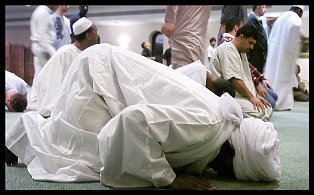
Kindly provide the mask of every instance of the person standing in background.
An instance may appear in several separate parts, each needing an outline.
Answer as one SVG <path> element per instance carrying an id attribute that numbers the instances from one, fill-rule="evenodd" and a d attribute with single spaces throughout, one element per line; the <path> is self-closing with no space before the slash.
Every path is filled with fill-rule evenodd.
<path id="1" fill-rule="evenodd" d="M 234 39 L 236 34 L 238 30 L 243 24 L 241 20 L 238 16 L 232 16 L 226 21 L 225 26 L 225 31 L 222 36 L 220 40 L 218 41 L 218 45 L 219 45 L 226 41 L 227 42 L 229 42 Z"/>
<path id="2" fill-rule="evenodd" d="M 71 43 L 70 32 L 70 20 L 65 16 L 64 15 L 68 10 L 69 9 L 69 5 L 58 5 L 57 9 L 51 16 L 51 24 L 53 29 L 55 33 L 54 46 L 57 51 L 62 45 L 69 44 Z"/>
<path id="3" fill-rule="evenodd" d="M 30 22 L 30 31 L 31 49 L 34 56 L 33 60 L 34 64 L 34 74 L 33 81 L 35 80 L 37 75 L 46 63 L 56 51 L 53 45 L 53 40 L 54 36 L 49 19 L 51 15 L 57 6 L 55 5 L 38 5 L 32 14 Z M 30 98 L 30 102 L 37 96 L 35 91 L 31 90 L 29 98 Z"/>
<path id="4" fill-rule="evenodd" d="M 222 9 L 221 16 L 220 24 L 221 24 L 218 34 L 218 39 L 216 40 L 221 40 L 223 33 L 227 32 L 226 31 L 225 26 L 226 21 L 232 16 L 238 16 L 241 20 L 243 24 L 247 23 L 248 17 L 246 8 L 242 5 L 224 5 Z"/>
<path id="5" fill-rule="evenodd" d="M 75 36 L 73 30 L 73 24 L 79 19 L 83 17 L 87 17 L 88 9 L 88 5 L 79 5 L 79 13 L 78 13 L 74 15 L 70 18 L 70 23 L 71 35 L 70 33 L 71 39 L 71 43 L 74 43 L 75 41 Z"/>
<path id="6" fill-rule="evenodd" d="M 255 27 L 258 31 L 258 35 L 256 44 L 255 44 L 254 48 L 247 53 L 249 62 L 255 67 L 256 67 L 259 72 L 263 72 L 267 54 L 267 36 L 263 26 L 261 15 L 262 17 L 267 11 L 266 5 L 253 5 L 253 12 L 249 15 L 248 19 L 248 23 L 249 23 Z"/>
<path id="7" fill-rule="evenodd" d="M 208 60 L 210 63 L 210 60 L 215 50 L 215 48 L 216 42 L 217 42 L 215 37 L 210 38 L 210 42 L 209 40 L 210 43 L 207 49 L 208 56 Z"/>
<path id="8" fill-rule="evenodd" d="M 302 25 L 302 18 L 304 6 L 299 5 L 295 5 L 290 8 L 290 10 L 283 13 L 276 20 L 273 26 L 272 31 L 269 38 L 268 53 L 267 57 L 264 71 L 264 75 L 272 86 L 274 91 L 277 93 L 278 97 L 276 104 L 276 110 L 282 111 L 286 110 L 290 110 L 294 107 L 293 86 L 293 82 L 295 78 L 295 71 L 296 61 L 300 52 L 301 47 Z"/>
<path id="9" fill-rule="evenodd" d="M 195 6 L 187 5 L 189 6 L 179 5 L 171 5 L 167 6 L 165 16 L 165 23 L 162 25 L 161 30 L 162 33 L 169 38 L 172 51 L 172 68 L 175 69 L 199 60 L 205 65 L 205 57 L 207 41 L 206 40 L 208 21 L 210 16 L 211 6 L 207 5 Z"/>
<path id="10" fill-rule="evenodd" d="M 31 49 L 34 56 L 34 71 L 35 69 L 34 78 L 35 78 L 38 73 L 51 56 L 56 52 L 56 50 L 53 45 L 52 38 L 54 37 L 52 29 L 50 28 L 50 24 L 48 19 L 56 8 L 56 5 L 38 5 L 32 14 L 30 22 L 30 32 L 31 34 L 30 39 L 32 43 L 31 45 Z"/>

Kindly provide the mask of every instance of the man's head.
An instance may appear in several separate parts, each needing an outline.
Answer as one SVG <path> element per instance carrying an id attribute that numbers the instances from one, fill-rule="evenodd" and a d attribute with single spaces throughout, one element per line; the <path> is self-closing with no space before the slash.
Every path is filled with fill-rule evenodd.
<path id="1" fill-rule="evenodd" d="M 256 15 L 261 16 L 263 16 L 267 11 L 266 5 L 253 5 L 253 11 Z"/>
<path id="2" fill-rule="evenodd" d="M 55 11 L 56 10 L 58 6 L 56 5 L 47 5 L 47 7 L 48 7 L 53 11 Z"/>
<path id="3" fill-rule="evenodd" d="M 67 12 L 70 7 L 69 5 L 58 5 L 57 11 L 63 14 Z"/>
<path id="4" fill-rule="evenodd" d="M 98 41 L 99 36 L 97 30 L 96 26 L 88 19 L 86 17 L 82 17 L 73 24 L 73 31 L 75 35 L 76 40 L 79 42 L 86 41 L 88 42 L 88 46 L 96 44 Z"/>
<path id="5" fill-rule="evenodd" d="M 304 6 L 300 5 L 293 5 L 290 9 L 290 11 L 292 11 L 296 13 L 297 13 L 297 15 L 301 18 L 303 14 Z"/>
<path id="6" fill-rule="evenodd" d="M 213 47 L 215 47 L 216 43 L 216 39 L 217 38 L 214 37 L 210 38 L 210 45 Z"/>
<path id="7" fill-rule="evenodd" d="M 19 93 L 15 93 L 6 96 L 6 107 L 7 107 L 9 111 L 14 112 L 22 112 L 26 109 L 27 105 L 27 100 L 26 96 Z"/>
<path id="8" fill-rule="evenodd" d="M 235 35 L 239 28 L 243 25 L 241 18 L 237 16 L 231 16 L 231 17 L 227 19 L 225 27 L 226 31 L 226 33 L 228 33 L 234 35 Z M 234 32 L 235 34 L 231 33 Z"/>
<path id="9" fill-rule="evenodd" d="M 82 17 L 86 17 L 88 10 L 88 5 L 80 5 L 79 8 L 80 16 Z"/>
<path id="10" fill-rule="evenodd" d="M 213 169 L 213 170 L 217 172 L 217 175 L 221 176 L 225 176 L 233 178 L 235 178 L 235 174 L 233 168 L 233 159 L 235 155 L 235 151 L 233 147 L 229 142 L 230 141 L 226 141 L 221 147 L 219 153 L 214 160 L 209 163 L 208 166 L 209 167 Z"/>
<path id="11" fill-rule="evenodd" d="M 229 80 L 221 79 L 223 78 L 220 78 L 213 80 L 213 90 L 212 88 L 213 93 L 214 93 L 218 96 L 220 96 L 225 93 L 229 93 L 230 96 L 235 97 L 235 93 L 236 93 L 234 86 Z"/>
<path id="12" fill-rule="evenodd" d="M 242 53 L 246 53 L 253 49 L 253 48 L 256 43 L 258 32 L 258 30 L 252 25 L 248 23 L 247 23 L 240 27 L 237 33 L 236 34 L 236 38 L 232 41 L 235 45 L 237 47 L 238 51 Z"/>
<path id="13" fill-rule="evenodd" d="M 143 42 L 142 42 L 141 46 L 143 49 L 146 48 L 150 49 L 151 46 L 149 42 L 145 41 Z"/>

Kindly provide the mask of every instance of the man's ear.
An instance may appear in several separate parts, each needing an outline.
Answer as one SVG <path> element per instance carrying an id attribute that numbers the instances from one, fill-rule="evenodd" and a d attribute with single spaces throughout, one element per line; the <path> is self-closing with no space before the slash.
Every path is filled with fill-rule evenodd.
<path id="1" fill-rule="evenodd" d="M 86 36 L 87 40 L 91 40 L 91 36 L 92 36 L 90 31 L 89 30 L 86 34 Z"/>
<path id="2" fill-rule="evenodd" d="M 7 106 L 8 105 L 10 104 L 10 97 L 11 96 L 7 95 L 5 101 Z"/>
<path id="3" fill-rule="evenodd" d="M 238 31 L 239 27 L 238 25 L 235 25 L 234 29 L 236 33 Z"/>

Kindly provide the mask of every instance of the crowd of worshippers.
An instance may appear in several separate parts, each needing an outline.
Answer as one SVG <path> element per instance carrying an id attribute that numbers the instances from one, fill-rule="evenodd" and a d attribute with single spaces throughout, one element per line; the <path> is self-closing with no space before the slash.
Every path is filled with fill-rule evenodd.
<path id="1" fill-rule="evenodd" d="M 253 16 L 248 18 L 248 22 L 244 23 L 237 17 L 230 17 L 224 25 L 224 32 L 218 46 L 210 58 L 209 69 L 204 64 L 206 46 L 194 48 L 186 48 L 180 44 L 193 40 L 199 40 L 206 35 L 210 6 L 172 6 L 166 7 L 165 21 L 160 30 L 168 37 L 172 52 L 172 64 L 167 66 L 140 54 L 106 43 L 99 43 L 99 37 L 96 26 L 86 17 L 82 17 L 73 24 L 74 43 L 63 46 L 55 52 L 35 77 L 31 91 L 31 105 L 6 132 L 6 165 L 11 166 L 18 164 L 18 159 L 26 165 L 33 180 L 63 182 L 78 182 L 99 181 L 104 185 L 118 188 L 141 187 L 150 187 L 178 189 L 216 189 L 213 185 L 195 176 L 203 173 L 206 168 L 212 168 L 219 175 L 226 175 L 239 180 L 250 181 L 275 181 L 281 173 L 278 147 L 279 143 L 278 132 L 269 120 L 274 110 L 291 109 L 291 102 L 282 102 L 282 94 L 292 95 L 292 87 L 279 92 L 277 80 L 270 74 L 262 74 L 249 59 L 256 54 L 250 53 L 257 44 L 261 33 L 255 25 Z M 292 6 L 290 10 L 278 17 L 269 36 L 269 41 L 264 73 L 271 71 L 268 64 L 275 66 L 272 54 L 272 43 L 296 34 L 295 28 L 285 30 L 286 35 L 276 35 L 282 32 L 276 29 L 290 21 L 300 28 L 300 19 L 303 10 L 298 6 Z M 6 105 L 9 111 L 23 111 L 27 106 L 26 91 L 10 90 L 23 95 L 25 107 L 17 109 L 11 104 L 13 97 L 7 90 L 8 81 L 6 75 Z M 187 33 L 181 36 L 185 29 L 185 25 L 197 29 L 201 34 Z M 265 12 L 265 5 L 255 5 L 252 12 Z M 194 20 L 185 16 L 186 12 L 193 13 L 201 20 Z M 277 58 L 287 63 L 285 54 L 278 53 Z M 20 78 L 15 77 L 15 83 L 23 83 Z M 285 79 L 292 84 L 293 77 Z M 280 75 L 288 78 L 288 72 Z M 199 23 L 205 23 L 201 30 Z M 277 68 L 282 73 L 280 63 Z"/>

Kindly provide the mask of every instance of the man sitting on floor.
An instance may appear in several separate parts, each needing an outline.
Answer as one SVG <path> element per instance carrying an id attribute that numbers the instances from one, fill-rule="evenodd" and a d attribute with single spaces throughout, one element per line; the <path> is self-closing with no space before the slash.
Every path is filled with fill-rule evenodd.
<path id="1" fill-rule="evenodd" d="M 249 64 L 247 59 L 246 52 L 253 48 L 256 42 L 257 30 L 251 24 L 246 24 L 241 27 L 237 30 L 236 37 L 230 42 L 226 42 L 218 46 L 213 56 L 213 59 L 210 63 L 210 69 L 213 74 L 215 78 L 223 78 L 231 81 L 234 85 L 236 89 L 236 94 L 235 98 L 239 103 L 243 111 L 244 117 L 254 117 L 259 118 L 265 121 L 268 121 L 273 111 L 269 102 L 265 99 L 258 93 L 257 93 L 253 82 L 251 73 L 249 68 Z"/>
<path id="2" fill-rule="evenodd" d="M 300 66 L 301 65 L 296 64 L 296 68 L 295 72 L 296 80 L 293 88 L 294 100 L 297 101 L 309 101 L 309 94 L 305 86 L 305 83 L 301 81 L 301 79 L 299 75 L 301 71 Z"/>

